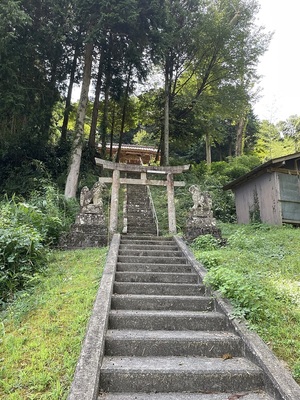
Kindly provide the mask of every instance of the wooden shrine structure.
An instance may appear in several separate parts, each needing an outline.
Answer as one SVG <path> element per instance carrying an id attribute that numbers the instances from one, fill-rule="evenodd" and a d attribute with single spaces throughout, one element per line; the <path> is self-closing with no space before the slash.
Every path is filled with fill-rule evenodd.
<path id="1" fill-rule="evenodd" d="M 174 174 L 179 174 L 189 169 L 190 165 L 174 166 L 151 166 L 117 163 L 101 159 L 95 157 L 96 164 L 104 169 L 112 170 L 113 174 L 112 178 L 108 177 L 99 177 L 99 183 L 112 183 L 110 216 L 109 227 L 109 232 L 110 238 L 117 231 L 118 221 L 119 189 L 121 184 L 165 186 L 167 189 L 168 211 L 169 233 L 172 234 L 176 234 L 176 217 L 174 193 L 174 187 L 181 187 L 185 186 L 185 181 L 174 181 Z M 140 179 L 133 178 L 121 177 L 120 172 L 129 173 L 136 173 L 140 174 Z M 155 179 L 148 179 L 148 174 L 160 174 L 166 176 L 166 179 L 157 180 Z"/>

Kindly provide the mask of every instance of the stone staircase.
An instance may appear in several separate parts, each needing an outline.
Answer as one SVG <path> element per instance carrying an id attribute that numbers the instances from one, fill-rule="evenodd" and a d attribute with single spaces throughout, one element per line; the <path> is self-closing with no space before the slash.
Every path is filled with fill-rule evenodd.
<path id="1" fill-rule="evenodd" d="M 126 209 L 127 215 L 127 233 L 132 234 L 136 234 L 157 235 L 157 229 L 153 213 L 151 207 L 146 185 L 127 185 L 127 205 Z"/>
<path id="2" fill-rule="evenodd" d="M 193 269 L 173 238 L 122 235 L 119 250 L 105 342 L 104 355 L 100 372 L 100 393 L 97 400 L 127 400 L 131 399 L 146 400 L 237 400 L 265 400 L 276 399 L 266 392 L 264 372 L 245 356 L 245 346 L 241 338 L 235 333 L 229 320 L 224 313 L 217 311 L 215 301 L 200 280 L 199 274 Z"/>

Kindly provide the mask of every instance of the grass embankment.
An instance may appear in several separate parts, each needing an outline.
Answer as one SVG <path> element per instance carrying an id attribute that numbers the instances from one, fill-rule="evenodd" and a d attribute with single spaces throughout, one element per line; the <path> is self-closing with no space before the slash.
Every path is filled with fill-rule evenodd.
<path id="1" fill-rule="evenodd" d="M 105 260 L 107 249 L 88 249 L 53 253 L 46 275 L 38 275 L 34 288 L 20 293 L 17 299 L 9 308 L 2 319 L 0 327 L 1 338 L 0 345 L 0 399 L 12 400 L 41 399 L 61 400 L 66 398 L 70 386 L 88 321 L 99 284 Z"/>
<path id="2" fill-rule="evenodd" d="M 212 237 L 207 236 L 198 239 L 193 247 L 196 258 L 201 261 L 209 272 L 205 280 L 233 302 L 236 310 L 236 316 L 244 316 L 247 320 L 251 329 L 255 330 L 264 340 L 279 358 L 285 362 L 291 370 L 295 379 L 300 383 L 300 249 L 299 244 L 300 230 L 292 227 L 272 227 L 260 224 L 243 226 L 224 224 L 221 226 L 223 235 L 227 240 L 227 245 L 221 248 Z"/>

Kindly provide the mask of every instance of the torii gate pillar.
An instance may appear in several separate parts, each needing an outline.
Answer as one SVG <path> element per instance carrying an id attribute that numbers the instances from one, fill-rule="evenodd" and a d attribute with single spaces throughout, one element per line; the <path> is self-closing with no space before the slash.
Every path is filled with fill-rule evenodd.
<path id="1" fill-rule="evenodd" d="M 174 235 L 177 233 L 176 224 L 176 212 L 175 208 L 174 189 L 174 183 L 173 174 L 168 172 L 167 177 L 167 189 L 168 209 L 168 213 L 169 229 L 169 233 Z"/>
<path id="2" fill-rule="evenodd" d="M 119 199 L 120 177 L 120 170 L 114 170 L 113 173 L 112 185 L 111 202 L 110 218 L 109 231 L 109 235 L 111 238 L 113 234 L 117 232 L 118 220 L 118 211 Z"/>

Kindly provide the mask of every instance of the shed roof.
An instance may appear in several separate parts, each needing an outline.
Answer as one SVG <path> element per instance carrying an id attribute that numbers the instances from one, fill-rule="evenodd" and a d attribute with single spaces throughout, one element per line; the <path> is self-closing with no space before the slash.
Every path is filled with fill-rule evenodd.
<path id="1" fill-rule="evenodd" d="M 266 162 L 255 168 L 246 174 L 240 177 L 229 183 L 223 187 L 223 190 L 226 190 L 233 189 L 256 177 L 261 175 L 266 172 L 267 169 L 271 167 L 280 167 L 284 166 L 285 162 L 291 160 L 295 159 L 300 159 L 300 152 L 297 152 L 292 154 L 273 159 L 270 160 Z"/>

